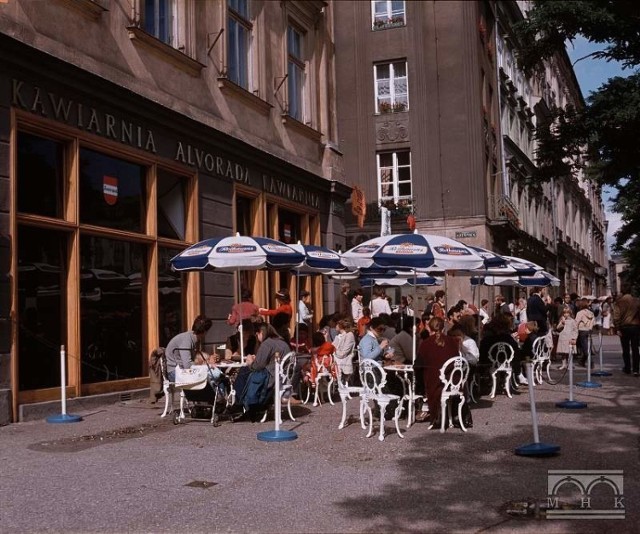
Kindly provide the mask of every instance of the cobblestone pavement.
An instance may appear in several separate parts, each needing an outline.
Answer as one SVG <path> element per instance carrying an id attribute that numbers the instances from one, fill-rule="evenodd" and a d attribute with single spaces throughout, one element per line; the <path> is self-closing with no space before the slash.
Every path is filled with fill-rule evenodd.
<path id="1" fill-rule="evenodd" d="M 105 406 L 82 415 L 84 421 L 72 424 L 49 424 L 42 420 L 0 427 L 0 532 L 364 532 L 640 532 L 640 378 L 622 374 L 617 337 L 604 338 L 605 366 L 614 376 L 599 379 L 604 387 L 591 389 L 576 388 L 575 398 L 589 403 L 587 410 L 558 410 L 554 404 L 568 397 L 567 379 L 557 385 L 544 384 L 535 388 L 541 441 L 561 446 L 560 455 L 545 458 L 517 457 L 513 449 L 533 441 L 527 389 L 510 399 L 502 394 L 492 401 L 484 398 L 473 409 L 474 426 L 466 433 L 454 428 L 442 434 L 423 423 L 412 426 L 401 440 L 387 421 L 387 440 L 368 439 L 356 420 L 358 403 L 353 399 L 348 406 L 352 424 L 339 432 L 340 406 L 295 407 L 296 422 L 285 421 L 283 428 L 297 432 L 297 441 L 270 443 L 256 440 L 257 432 L 273 428 L 273 423 L 224 423 L 216 429 L 206 422 L 192 420 L 177 426 L 159 417 L 162 407 L 137 400 Z M 546 520 L 547 470 L 623 470 L 625 520 L 602 519 Z M 613 492 L 600 485 L 592 494 L 591 509 L 613 510 Z M 576 503 L 577 494 L 562 490 L 558 503 Z M 577 382 L 585 379 L 585 370 L 576 370 Z"/>

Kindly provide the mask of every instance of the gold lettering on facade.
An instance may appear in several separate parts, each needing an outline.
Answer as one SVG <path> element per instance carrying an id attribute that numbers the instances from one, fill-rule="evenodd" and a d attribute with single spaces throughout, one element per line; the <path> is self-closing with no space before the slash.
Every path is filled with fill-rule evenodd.
<path id="1" fill-rule="evenodd" d="M 99 124 L 96 110 L 93 108 L 91 108 L 91 115 L 89 123 L 87 127 L 88 132 L 93 130 L 94 128 L 96 133 L 100 134 L 101 132 L 100 124 Z"/>
<path id="2" fill-rule="evenodd" d="M 263 174 L 263 189 L 267 192 L 298 203 L 318 209 L 320 204 L 320 198 L 318 194 L 312 193 L 296 185 L 287 183 L 274 177 Z"/>
<path id="3" fill-rule="evenodd" d="M 114 129 L 115 121 L 115 117 L 107 113 L 105 117 L 106 121 L 106 135 L 107 137 L 111 137 L 113 139 L 117 139 L 117 137 Z"/>
<path id="4" fill-rule="evenodd" d="M 128 144 L 132 144 L 133 140 L 133 125 L 130 123 L 126 123 L 122 120 L 121 127 L 121 142 Z"/>
<path id="5" fill-rule="evenodd" d="M 71 109 L 73 102 L 71 101 L 66 102 L 61 97 L 56 100 L 56 96 L 52 93 L 49 93 L 49 98 L 54 109 L 54 115 L 57 120 L 63 120 L 68 123 Z"/>
<path id="6" fill-rule="evenodd" d="M 20 92 L 24 82 L 13 79 L 12 90 L 12 106 L 17 106 L 26 109 L 28 105 L 24 101 Z"/>
<path id="7" fill-rule="evenodd" d="M 80 103 L 78 103 L 77 108 L 77 118 L 78 116 L 77 126 L 80 128 L 84 127 L 83 126 L 83 121 L 82 119 L 83 115 L 82 111 L 84 106 Z"/>
<path id="8" fill-rule="evenodd" d="M 178 142 L 176 151 L 176 155 L 174 159 L 175 161 L 179 161 L 183 163 L 187 163 L 186 162 L 185 160 L 184 149 L 181 142 Z"/>
<path id="9" fill-rule="evenodd" d="M 155 142 L 154 139 L 153 134 L 151 130 L 147 130 L 146 132 L 147 134 L 147 138 L 145 146 L 145 150 L 155 154 L 156 152 Z"/>
<path id="10" fill-rule="evenodd" d="M 40 93 L 40 88 L 35 86 L 34 91 L 34 97 L 31 108 L 31 111 L 35 113 L 35 112 L 39 111 L 41 115 L 46 116 L 46 112 L 44 108 Z"/>

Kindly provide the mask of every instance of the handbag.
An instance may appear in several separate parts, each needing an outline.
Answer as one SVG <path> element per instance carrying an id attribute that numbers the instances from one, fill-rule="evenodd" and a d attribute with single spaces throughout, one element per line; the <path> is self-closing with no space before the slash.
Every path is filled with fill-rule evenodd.
<path id="1" fill-rule="evenodd" d="M 202 389 L 206 386 L 208 374 L 208 365 L 195 365 L 185 370 L 177 365 L 175 369 L 175 386 L 183 389 L 196 390 Z"/>

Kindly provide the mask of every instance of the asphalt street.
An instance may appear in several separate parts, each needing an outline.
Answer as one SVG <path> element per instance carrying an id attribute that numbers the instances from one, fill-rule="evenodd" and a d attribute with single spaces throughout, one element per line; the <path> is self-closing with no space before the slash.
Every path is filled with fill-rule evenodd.
<path id="1" fill-rule="evenodd" d="M 618 340 L 612 336 L 604 340 L 604 368 L 614 376 L 599 378 L 600 388 L 575 388 L 575 399 L 589 403 L 585 410 L 562 410 L 554 405 L 568 397 L 567 376 L 559 385 L 542 384 L 535 388 L 541 442 L 560 445 L 560 454 L 550 457 L 523 457 L 514 454 L 514 448 L 533 442 L 529 397 L 526 388 L 511 399 L 504 395 L 483 399 L 472 408 L 474 425 L 466 434 L 456 427 L 442 434 L 423 423 L 414 424 L 401 440 L 388 421 L 386 441 L 366 437 L 357 420 L 358 400 L 349 402 L 350 425 L 338 431 L 342 406 L 295 407 L 295 423 L 284 418 L 283 428 L 298 433 L 296 441 L 271 443 L 257 440 L 257 432 L 273 428 L 273 423 L 227 422 L 216 428 L 204 421 L 190 420 L 180 426 L 159 417 L 163 406 L 137 400 L 108 405 L 81 414 L 83 421 L 71 424 L 51 424 L 41 420 L 0 427 L 0 532 L 252 532 L 265 533 L 296 532 L 321 533 L 344 532 L 533 532 L 640 533 L 640 378 L 622 374 Z M 623 519 L 549 519 L 548 470 L 561 470 L 596 478 L 604 471 L 615 471 L 615 485 L 624 498 L 615 504 L 613 490 L 604 483 L 590 493 L 591 510 L 624 514 Z M 565 488 L 555 495 L 561 508 L 582 512 L 577 506 L 579 492 Z M 576 381 L 585 381 L 585 369 L 576 370 Z"/>

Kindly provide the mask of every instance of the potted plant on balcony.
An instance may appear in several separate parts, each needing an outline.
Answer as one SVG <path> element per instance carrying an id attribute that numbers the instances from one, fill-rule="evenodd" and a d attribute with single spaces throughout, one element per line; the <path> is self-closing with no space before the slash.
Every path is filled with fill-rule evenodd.
<path id="1" fill-rule="evenodd" d="M 406 110 L 408 105 L 404 102 L 396 102 L 392 104 L 392 108 L 393 112 L 402 112 Z"/>

